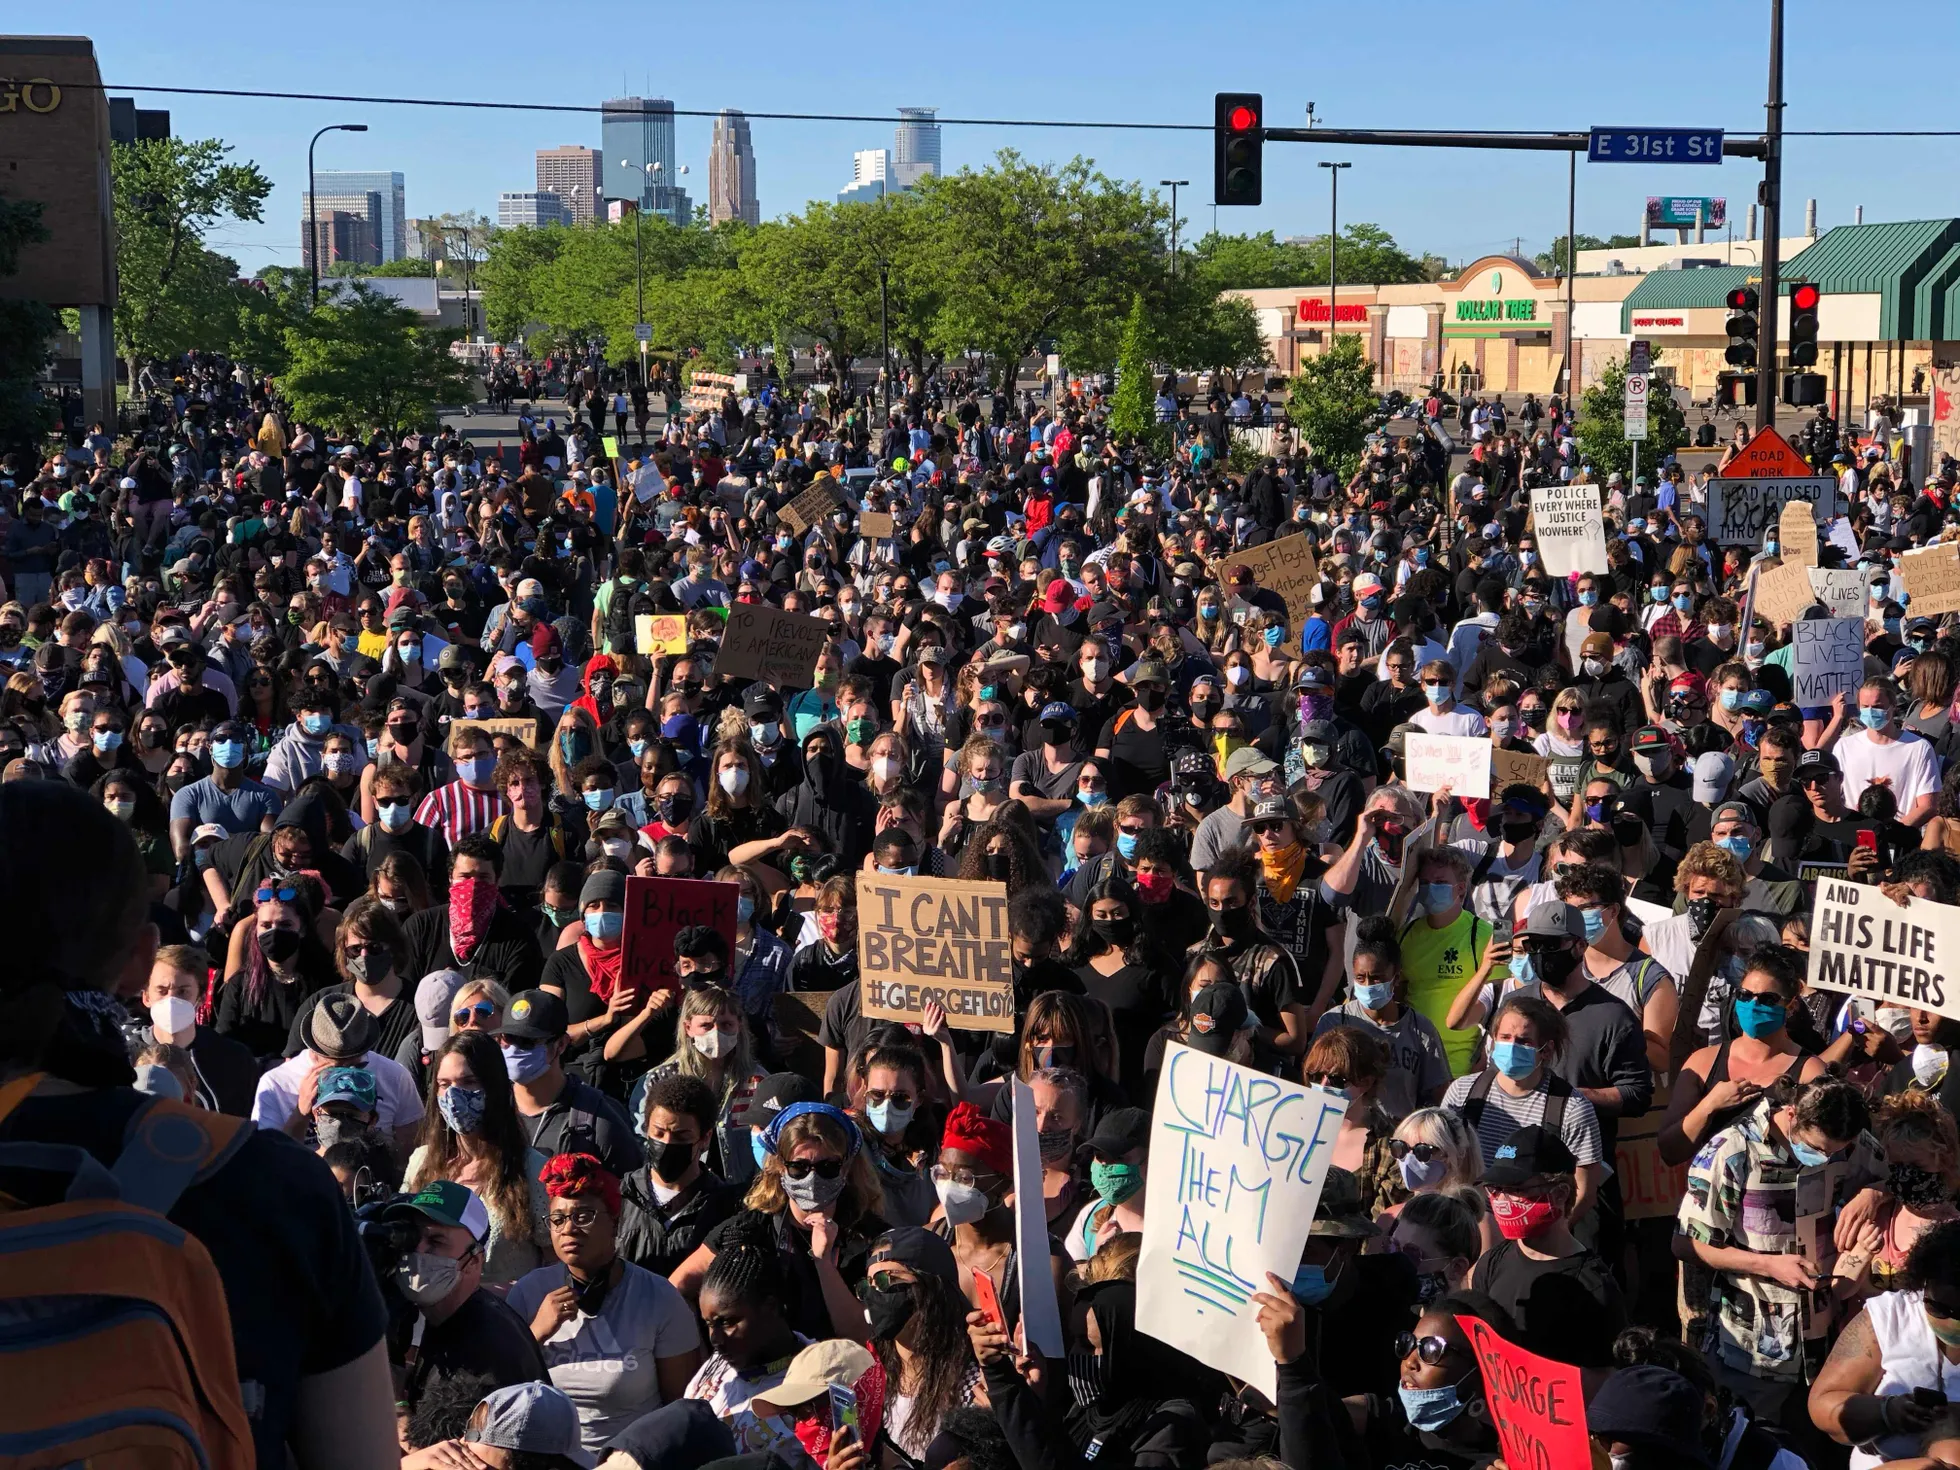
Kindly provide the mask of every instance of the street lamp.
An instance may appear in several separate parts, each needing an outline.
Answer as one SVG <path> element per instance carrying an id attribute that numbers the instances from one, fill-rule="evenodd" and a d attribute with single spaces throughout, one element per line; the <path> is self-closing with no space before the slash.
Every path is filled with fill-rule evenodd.
<path id="1" fill-rule="evenodd" d="M 1351 162 L 1321 161 L 1318 166 L 1330 170 L 1329 290 L 1329 321 L 1327 343 L 1327 352 L 1331 354 L 1334 346 L 1337 327 L 1337 279 L 1338 183 L 1339 171 L 1352 167 Z"/>
<path id="2" fill-rule="evenodd" d="M 1178 226 L 1177 191 L 1179 187 L 1189 186 L 1190 180 L 1161 180 L 1159 185 L 1171 188 L 1171 240 L 1170 275 L 1174 280 L 1176 271 Z"/>
<path id="3" fill-rule="evenodd" d="M 314 134 L 309 143 L 308 158 L 308 254 L 311 265 L 311 306 L 317 309 L 319 273 L 318 257 L 319 245 L 317 234 L 317 207 L 314 168 L 314 152 L 318 139 L 328 131 L 367 132 L 367 124 L 340 124 L 324 127 Z"/>
<path id="4" fill-rule="evenodd" d="M 646 179 L 635 205 L 636 303 L 636 339 L 638 335 L 638 323 L 645 321 L 642 230 L 641 217 L 649 202 L 654 177 L 662 170 L 658 159 L 643 166 L 623 157 L 620 161 L 621 167 L 643 173 Z M 647 383 L 646 353 L 648 344 L 643 340 L 639 340 L 641 374 L 640 381 L 643 386 Z"/>

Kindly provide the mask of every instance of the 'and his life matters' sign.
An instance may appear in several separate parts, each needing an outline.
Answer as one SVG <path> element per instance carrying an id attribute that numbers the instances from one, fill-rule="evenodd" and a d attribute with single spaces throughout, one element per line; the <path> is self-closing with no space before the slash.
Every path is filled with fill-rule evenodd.
<path id="1" fill-rule="evenodd" d="M 858 872 L 856 879 L 861 1012 L 867 1017 L 919 1024 L 929 1001 L 938 1001 L 953 1028 L 1008 1033 L 1015 1027 L 1012 957 L 1005 884 Z"/>
<path id="2" fill-rule="evenodd" d="M 730 607 L 716 662 L 717 673 L 767 681 L 780 687 L 804 689 L 812 687 L 817 656 L 834 631 L 833 625 L 819 618 L 758 604 L 740 604 Z"/>
<path id="3" fill-rule="evenodd" d="M 1255 1293 L 1272 1291 L 1267 1273 L 1293 1281 L 1332 1157 L 1347 1102 L 1336 1092 L 1285 1081 L 1172 1042 L 1166 1049 L 1151 1121 L 1142 1248 L 1137 1270 L 1137 1328 L 1276 1397 L 1276 1366 L 1256 1321 Z"/>
<path id="4" fill-rule="evenodd" d="M 701 924 L 719 931 L 733 957 L 735 947 L 739 885 L 684 878 L 628 876 L 626 880 L 621 985 L 644 996 L 658 989 L 683 989 L 683 984 L 675 969 L 674 940 L 682 929 Z"/>
<path id="5" fill-rule="evenodd" d="M 1877 887 L 1826 877 L 1819 879 L 1812 921 L 1808 984 L 1960 1019 L 1960 988 L 1944 973 L 1960 959 L 1960 908 L 1916 897 L 1902 905 L 1885 896 Z"/>

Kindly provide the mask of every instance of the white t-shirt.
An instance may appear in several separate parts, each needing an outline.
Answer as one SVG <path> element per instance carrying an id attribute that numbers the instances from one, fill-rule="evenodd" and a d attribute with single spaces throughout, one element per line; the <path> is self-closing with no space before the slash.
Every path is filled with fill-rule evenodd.
<path id="1" fill-rule="evenodd" d="M 700 1345 L 694 1314 L 680 1294 L 666 1279 L 628 1262 L 622 1278 L 608 1293 L 597 1315 L 579 1314 L 566 1321 L 541 1346 L 550 1379 L 573 1402 L 579 1413 L 583 1448 L 593 1453 L 634 1420 L 662 1406 L 656 1361 L 688 1353 Z M 546 1296 L 569 1281 L 565 1267 L 554 1262 L 526 1274 L 511 1287 L 506 1303 L 529 1324 Z"/>
<path id="2" fill-rule="evenodd" d="M 1488 737 L 1488 725 L 1482 714 L 1459 704 L 1444 714 L 1426 706 L 1409 717 L 1411 722 L 1431 734 L 1472 737 Z"/>
<path id="3" fill-rule="evenodd" d="M 1846 806 L 1856 809 L 1861 794 L 1874 778 L 1888 778 L 1901 818 L 1921 795 L 1938 792 L 1940 785 L 1938 759 L 1930 743 L 1918 735 L 1904 731 L 1894 740 L 1880 743 L 1869 730 L 1861 730 L 1840 740 L 1835 751 L 1843 772 L 1843 798 Z"/>
<path id="4" fill-rule="evenodd" d="M 411 1074 L 400 1063 L 377 1052 L 368 1052 L 360 1065 L 377 1079 L 377 1129 L 388 1130 L 420 1122 L 426 1111 Z M 300 1088 L 316 1059 L 310 1051 L 303 1051 L 263 1074 L 257 1087 L 251 1117 L 260 1128 L 282 1130 L 295 1111 Z"/>

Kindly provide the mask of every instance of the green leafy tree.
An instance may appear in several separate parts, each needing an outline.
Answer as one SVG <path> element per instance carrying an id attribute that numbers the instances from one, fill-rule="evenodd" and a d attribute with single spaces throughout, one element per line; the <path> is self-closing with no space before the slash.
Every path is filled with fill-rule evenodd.
<path id="1" fill-rule="evenodd" d="M 1153 442 L 1160 436 L 1155 414 L 1152 370 L 1147 345 L 1150 332 L 1149 318 L 1141 293 L 1134 296 L 1122 336 L 1117 363 L 1117 381 L 1111 403 L 1109 425 L 1113 437 L 1141 442 Z"/>
<path id="2" fill-rule="evenodd" d="M 204 245 L 212 228 L 226 221 L 259 221 L 272 182 L 253 164 L 229 161 L 230 148 L 220 141 L 167 138 L 113 145 L 111 163 L 116 215 L 119 294 L 113 315 L 118 348 L 130 361 L 132 381 L 138 360 L 172 356 L 191 348 L 221 348 L 235 314 L 235 263 Z"/>
<path id="3" fill-rule="evenodd" d="M 1595 479 L 1603 480 L 1611 472 L 1629 473 L 1632 466 L 1632 443 L 1623 437 L 1626 364 L 1623 358 L 1610 364 L 1582 397 L 1577 436 L 1581 458 L 1592 466 Z M 1656 384 L 1657 390 L 1649 393 L 1648 438 L 1642 442 L 1641 457 L 1650 467 L 1686 444 L 1689 437 L 1683 412 L 1666 389 Z"/>
<path id="4" fill-rule="evenodd" d="M 554 261 L 572 231 L 559 228 L 522 227 L 501 231 L 490 241 L 486 258 L 475 270 L 476 283 L 481 292 L 488 333 L 495 341 L 518 342 L 531 327 L 546 325 L 540 295 L 540 282 L 544 268 Z"/>
<path id="5" fill-rule="evenodd" d="M 1298 243 L 1276 241 L 1270 231 L 1250 236 L 1205 235 L 1191 250 L 1192 263 L 1199 275 L 1219 290 L 1310 286 L 1328 281 L 1328 250 L 1325 236 Z M 1373 223 L 1357 222 L 1343 227 L 1335 260 L 1340 284 L 1382 284 L 1416 282 L 1433 278 L 1431 266 L 1402 249 L 1388 232 Z"/>
<path id="6" fill-rule="evenodd" d="M 1337 337 L 1331 350 L 1304 362 L 1291 383 L 1287 409 L 1289 420 L 1299 428 L 1309 447 L 1345 479 L 1357 469 L 1371 418 L 1380 403 L 1374 384 L 1375 366 L 1365 357 L 1361 340 L 1355 336 Z"/>
<path id="7" fill-rule="evenodd" d="M 834 380 L 841 384 L 853 360 L 876 349 L 880 338 L 880 260 L 884 242 L 878 205 L 813 202 L 799 215 L 761 225 L 740 258 L 740 282 L 755 336 L 781 344 L 812 340 L 829 352 Z"/>
<path id="8" fill-rule="evenodd" d="M 424 278 L 433 277 L 436 273 L 433 261 L 413 257 L 404 258 L 383 263 L 372 268 L 368 273 L 378 277 L 395 277 Z"/>
<path id="9" fill-rule="evenodd" d="M 38 301 L 0 299 L 0 453 L 15 450 L 31 453 L 54 422 L 54 415 L 35 383 L 61 321 L 50 307 Z M 0 199 L 0 279 L 17 273 L 22 248 L 45 240 L 48 232 L 41 222 L 42 206 L 37 202 Z"/>
<path id="10" fill-rule="evenodd" d="M 467 369 L 448 352 L 457 332 L 424 329 L 415 313 L 362 285 L 345 290 L 337 301 L 302 316 L 284 333 L 288 364 L 278 383 L 300 418 L 360 431 L 379 427 L 397 431 L 432 425 L 438 405 L 456 402 L 466 388 Z"/>

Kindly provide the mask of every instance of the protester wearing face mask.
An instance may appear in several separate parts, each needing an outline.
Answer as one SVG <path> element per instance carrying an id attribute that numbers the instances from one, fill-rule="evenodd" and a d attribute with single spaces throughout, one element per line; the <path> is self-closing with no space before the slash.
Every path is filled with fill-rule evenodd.
<path id="1" fill-rule="evenodd" d="M 1243 847 L 1224 852 L 1205 878 L 1204 893 L 1213 935 L 1204 943 L 1226 960 L 1245 989 L 1255 1020 L 1254 1055 L 1264 1067 L 1303 1054 L 1310 1043 L 1309 994 L 1304 987 L 1296 958 L 1262 928 L 1257 902 L 1261 871 L 1259 860 Z"/>
<path id="2" fill-rule="evenodd" d="M 1370 1463 L 1380 1465 L 1420 1465 L 1433 1470 L 1472 1470 L 1488 1462 L 1499 1448 L 1495 1416 L 1486 1399 L 1477 1353 L 1460 1318 L 1478 1319 L 1502 1340 L 1515 1342 L 1518 1328 L 1490 1298 L 1473 1292 L 1455 1292 L 1430 1301 L 1409 1329 L 1400 1332 L 1394 1341 L 1396 1394 L 1348 1398 L 1342 1407 L 1355 1414 Z M 1285 1437 L 1289 1428 L 1286 1405 L 1290 1388 L 1317 1383 L 1302 1329 L 1295 1328 L 1293 1343 L 1284 1337 L 1278 1297 L 1260 1292 L 1260 1322 L 1276 1355 L 1282 1397 L 1281 1432 Z"/>
<path id="3" fill-rule="evenodd" d="M 1696 951 L 1722 911 L 1741 907 L 1747 885 L 1742 867 L 1733 854 L 1709 841 L 1692 846 L 1674 871 L 1673 888 L 1682 912 L 1643 926 L 1643 947 L 1673 976 L 1686 978 L 1693 966 Z M 1718 1008 L 1726 998 L 1728 982 L 1710 979 L 1709 1000 Z"/>
<path id="4" fill-rule="evenodd" d="M 278 1129 L 307 1142 L 314 1132 L 320 1082 L 325 1072 L 334 1067 L 361 1068 L 374 1076 L 377 1089 L 375 1125 L 382 1139 L 398 1149 L 407 1147 L 423 1117 L 423 1106 L 411 1075 L 393 1059 L 374 1049 L 379 1032 L 374 1018 L 354 995 L 340 993 L 325 995 L 306 1014 L 296 1036 L 293 1055 L 262 1075 L 255 1094 L 251 1116 L 260 1127 Z"/>
<path id="5" fill-rule="evenodd" d="M 893 1446 L 916 1460 L 930 1460 L 929 1450 L 949 1412 L 974 1402 L 981 1382 L 968 1342 L 965 1321 L 970 1304 L 961 1289 L 959 1267 L 945 1241 L 918 1227 L 893 1229 L 873 1245 L 865 1282 L 860 1286 L 872 1350 L 884 1370 L 887 1393 L 884 1410 L 885 1432 Z"/>
<path id="6" fill-rule="evenodd" d="M 709 1167 L 706 1159 L 718 1136 L 718 1112 L 714 1091 L 697 1076 L 673 1072 L 652 1080 L 643 1097 L 647 1164 L 621 1181 L 622 1201 L 617 1233 L 619 1255 L 663 1278 L 673 1273 L 702 1244 L 710 1230 L 741 1208 L 742 1187 Z M 754 1172 L 747 1127 L 737 1123 L 739 1152 L 751 1176 Z"/>
<path id="7" fill-rule="evenodd" d="M 948 1241 L 959 1269 L 970 1276 L 989 1275 L 1011 1330 L 1020 1319 L 1019 1261 L 1014 1212 L 1006 1202 L 1013 1189 L 1012 1129 L 1010 1124 L 987 1117 L 971 1104 L 961 1102 L 948 1114 L 931 1176 L 939 1204 L 931 1230 Z M 1043 1264 L 1061 1286 L 1061 1263 L 1051 1256 Z M 979 1300 L 971 1287 L 966 1295 Z"/>
<path id="8" fill-rule="evenodd" d="M 334 961 L 342 982 L 312 996 L 294 1021 L 288 1048 L 296 1047 L 313 1007 L 333 994 L 352 994 L 376 1023 L 377 1037 L 372 1048 L 392 1058 L 419 1029 L 413 998 L 402 971 L 407 959 L 406 941 L 400 924 L 388 909 L 365 897 L 352 905 L 335 932 Z"/>
<path id="9" fill-rule="evenodd" d="M 731 991 L 725 988 L 727 957 L 720 935 L 703 925 L 681 930 L 676 940 L 677 964 L 703 967 L 679 973 L 684 988 L 674 1012 L 672 1039 L 659 1042 L 672 1053 L 631 1087 L 627 1111 L 636 1118 L 644 1117 L 644 1092 L 668 1076 L 690 1076 L 702 1081 L 716 1100 L 716 1123 L 702 1139 L 705 1163 L 717 1174 L 739 1185 L 752 1178 L 756 1162 L 746 1139 L 748 1106 L 763 1072 L 753 1061 L 753 1047 L 746 1016 Z M 648 1053 L 651 1030 L 635 1019 L 607 1039 L 608 1062 L 617 1067 Z"/>
<path id="10" fill-rule="evenodd" d="M 1843 773 L 1843 800 L 1856 809 L 1867 786 L 1879 781 L 1888 784 L 1897 806 L 1897 819 L 1908 826 L 1920 827 L 1931 814 L 1940 788 L 1938 759 L 1930 741 L 1899 726 L 1897 714 L 1901 696 L 1897 686 L 1890 678 L 1867 679 L 1857 692 L 1855 717 L 1860 728 L 1839 740 L 1834 751 Z"/>
<path id="11" fill-rule="evenodd" d="M 310 996 L 337 981 L 332 954 L 320 942 L 314 930 L 321 894 L 313 880 L 268 881 L 252 892 L 248 913 L 239 922 L 243 958 L 225 979 L 218 993 L 215 1030 L 245 1046 L 257 1058 L 283 1057 L 293 1022 Z"/>
<path id="12" fill-rule="evenodd" d="M 1072 1259 L 1085 1262 L 1120 1235 L 1143 1230 L 1149 1139 L 1149 1115 L 1142 1108 L 1120 1107 L 1107 1112 L 1078 1150 L 1079 1158 L 1087 1158 L 1089 1184 L 1094 1196 L 1061 1237 Z"/>
<path id="13" fill-rule="evenodd" d="M 1897 1290 L 1901 1287 L 1910 1250 L 1928 1231 L 1960 1217 L 1955 1195 L 1960 1188 L 1960 1136 L 1953 1119 L 1932 1093 L 1910 1090 L 1884 1099 L 1875 1116 L 1871 1129 L 1885 1160 L 1886 1178 L 1853 1197 L 1841 1211 L 1833 1233 L 1841 1252 L 1833 1266 L 1835 1276 L 1854 1278 L 1868 1292 Z"/>
<path id="14" fill-rule="evenodd" d="M 930 1169 L 934 1140 L 938 1136 L 937 1111 L 927 1103 L 927 1058 L 902 1028 L 886 1025 L 866 1050 L 854 1058 L 849 1089 L 853 1117 L 859 1124 L 885 1200 L 880 1213 L 896 1225 L 923 1226 L 939 1208 Z M 946 1035 L 942 1018 L 928 1016 L 926 1033 Z"/>
<path id="15" fill-rule="evenodd" d="M 204 998 L 208 961 L 202 951 L 181 944 L 159 948 L 142 993 L 143 1018 L 125 1029 L 132 1051 L 154 1044 L 174 1046 L 189 1056 L 194 1088 L 187 1096 L 201 1106 L 239 1117 L 249 1116 L 260 1069 L 249 1050 L 241 1044 L 196 1021 L 198 1009 Z"/>
<path id="16" fill-rule="evenodd" d="M 1371 1218 L 1407 1196 L 1388 1146 L 1394 1123 L 1375 1097 L 1388 1068 L 1388 1045 L 1378 1037 L 1353 1026 L 1330 1028 L 1315 1038 L 1300 1066 L 1303 1081 L 1340 1095 L 1347 1104 L 1333 1147 L 1332 1164 L 1349 1172 L 1356 1182 L 1366 1213 Z"/>
<path id="17" fill-rule="evenodd" d="M 457 778 L 429 792 L 414 811 L 415 822 L 438 830 L 452 850 L 463 837 L 486 831 L 497 817 L 508 813 L 508 800 L 496 786 L 497 758 L 493 742 L 480 728 L 463 727 L 452 730 L 447 745 Z"/>
<path id="18" fill-rule="evenodd" d="M 580 1152 L 593 1154 L 624 1175 L 644 1162 L 642 1148 L 623 1108 L 610 1097 L 565 1070 L 569 1023 L 565 1001 L 551 990 L 535 989 L 514 994 L 506 1011 L 500 1042 L 508 1074 L 515 1087 L 518 1112 L 531 1146 L 547 1153 Z"/>
<path id="19" fill-rule="evenodd" d="M 1411 1196 L 1396 1211 L 1390 1231 L 1389 1251 L 1408 1260 L 1416 1268 L 1418 1301 L 1425 1307 L 1466 1285 L 1471 1267 L 1484 1251 L 1479 1224 L 1489 1214 L 1478 1190 L 1461 1191 L 1479 1201 L 1474 1207 L 1456 1192 L 1432 1191 Z"/>
<path id="20" fill-rule="evenodd" d="M 247 761 L 252 748 L 252 734 L 246 726 L 231 721 L 213 728 L 208 747 L 212 773 L 179 789 L 170 803 L 170 827 L 173 846 L 180 858 L 188 857 L 193 830 L 214 823 L 230 836 L 259 832 L 263 819 L 277 815 L 283 804 L 280 794 L 248 774 Z"/>
<path id="21" fill-rule="evenodd" d="M 1376 1090 L 1376 1101 L 1392 1119 L 1401 1119 L 1420 1107 L 1438 1102 L 1451 1079 L 1444 1042 L 1434 1023 L 1406 1002 L 1406 982 L 1401 969 L 1401 947 L 1394 935 L 1394 925 L 1383 915 L 1360 919 L 1360 933 L 1348 968 L 1348 997 L 1318 1018 L 1314 1032 L 1315 1041 L 1336 1027 L 1353 1027 L 1376 1036 L 1388 1045 L 1391 1061 Z"/>
<path id="22" fill-rule="evenodd" d="M 797 1102 L 778 1111 L 765 1132 L 763 1163 L 746 1196 L 744 1208 L 710 1232 L 705 1242 L 674 1275 L 674 1284 L 685 1293 L 699 1290 L 705 1314 L 709 1291 L 703 1283 L 721 1252 L 758 1239 L 771 1244 L 787 1280 L 787 1309 L 791 1325 L 809 1337 L 826 1337 L 862 1333 L 864 1317 L 854 1289 L 863 1276 L 870 1244 L 888 1228 L 878 1211 L 883 1198 L 856 1124 L 843 1111 L 822 1102 Z"/>
<path id="23" fill-rule="evenodd" d="M 582 1078 L 616 1084 L 621 1080 L 608 1063 L 619 1059 L 607 1055 L 606 1043 L 635 1018 L 644 1023 L 672 1010 L 676 997 L 674 989 L 656 985 L 642 990 L 625 982 L 623 941 L 626 882 L 624 873 L 602 869 L 590 873 L 581 888 L 577 902 L 582 931 L 575 942 L 556 949 L 545 964 L 539 985 L 563 1000 L 568 1021 L 566 1065 Z"/>
<path id="24" fill-rule="evenodd" d="M 388 1343 L 390 1361 L 397 1367 L 398 1399 L 411 1414 L 427 1394 L 441 1392 L 446 1380 L 482 1374 L 498 1387 L 546 1379 L 545 1362 L 525 1320 L 494 1293 L 484 1289 L 484 1248 L 492 1224 L 483 1200 L 463 1184 L 438 1180 L 385 1209 L 383 1220 L 407 1222 L 417 1230 L 412 1249 L 402 1258 L 384 1289 L 392 1289 L 412 1307 L 392 1328 Z"/>
<path id="25" fill-rule="evenodd" d="M 410 950 L 409 974 L 425 974 L 438 970 L 459 970 L 471 979 L 494 979 L 513 992 L 536 984 L 544 962 L 532 924 L 504 904 L 498 888 L 502 859 L 501 849 L 485 834 L 465 836 L 450 852 L 445 901 L 410 916 L 404 927 Z"/>

